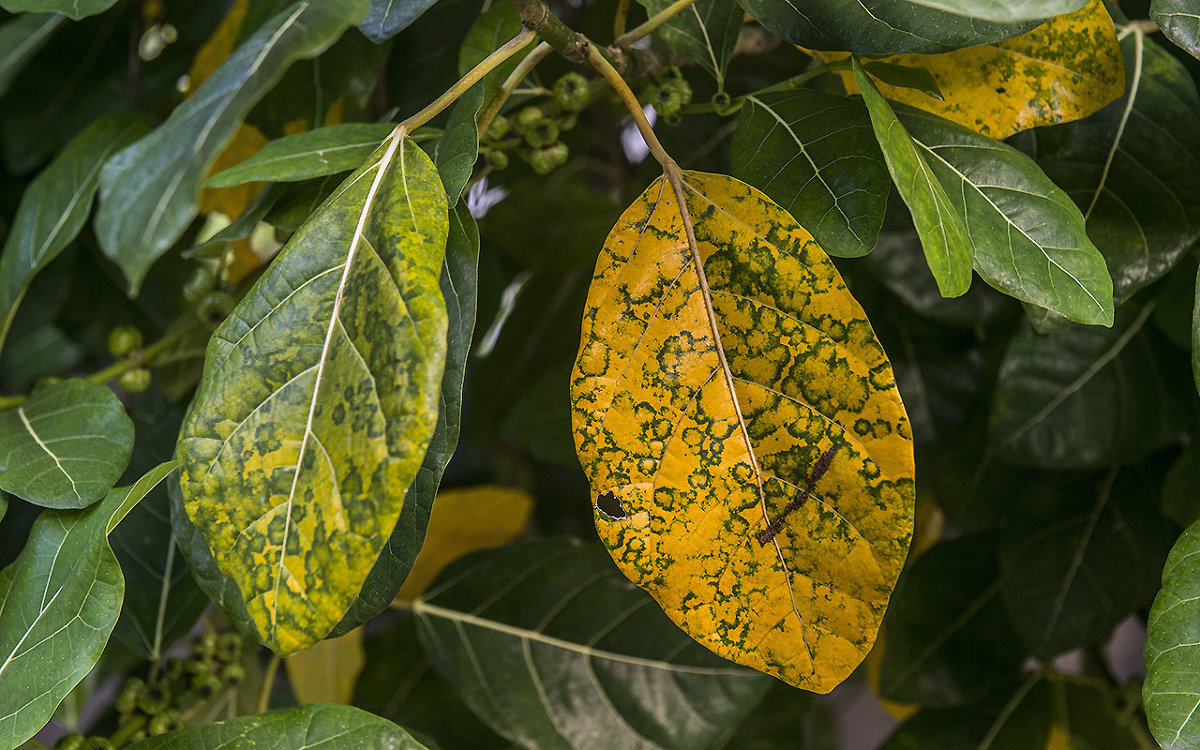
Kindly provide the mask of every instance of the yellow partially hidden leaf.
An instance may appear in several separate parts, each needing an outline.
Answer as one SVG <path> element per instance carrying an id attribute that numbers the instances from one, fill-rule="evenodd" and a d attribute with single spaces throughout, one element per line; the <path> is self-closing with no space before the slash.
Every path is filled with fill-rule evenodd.
<path id="1" fill-rule="evenodd" d="M 937 54 L 900 54 L 869 59 L 928 70 L 940 86 L 942 100 L 920 90 L 878 83 L 879 90 L 889 99 L 914 106 L 950 120 L 996 140 L 1033 127 L 1072 121 L 1090 115 L 1124 94 L 1124 62 L 1113 22 L 1101 0 L 1093 0 L 1077 12 L 1056 17 L 1025 34 L 1008 40 Z M 852 71 L 840 72 L 846 89 L 851 95 L 860 92 Z M 827 63 L 848 58 L 848 52 L 816 52 Z"/>
<path id="2" fill-rule="evenodd" d="M 319 641 L 310 648 L 287 657 L 284 662 L 287 674 L 297 700 L 301 704 L 320 702 L 346 704 L 351 702 L 356 681 L 365 664 L 362 628 L 356 628 L 342 637 Z"/>
<path id="3" fill-rule="evenodd" d="M 230 56 L 240 38 L 242 29 L 249 7 L 249 0 L 236 0 L 208 40 L 198 50 L 187 76 L 187 87 L 184 93 L 190 95 Z"/>
<path id="4" fill-rule="evenodd" d="M 482 485 L 468 488 L 447 490 L 437 493 L 424 543 L 396 599 L 400 601 L 411 601 L 420 596 L 440 571 L 457 558 L 474 551 L 502 546 L 515 540 L 527 527 L 534 500 L 523 490 L 492 485 Z"/>
<path id="5" fill-rule="evenodd" d="M 825 253 L 788 213 L 754 188 L 727 176 L 684 171 L 681 187 L 694 228 L 694 248 L 674 192 L 664 179 L 653 184 L 622 216 L 601 251 L 585 310 L 581 347 L 572 378 L 573 428 L 579 457 L 595 494 L 595 521 L 599 536 L 624 574 L 655 597 L 668 615 L 696 640 L 727 659 L 767 672 L 795 686 L 826 693 L 847 677 L 869 652 L 910 543 L 914 498 L 912 436 L 891 367 L 865 315 Z"/>

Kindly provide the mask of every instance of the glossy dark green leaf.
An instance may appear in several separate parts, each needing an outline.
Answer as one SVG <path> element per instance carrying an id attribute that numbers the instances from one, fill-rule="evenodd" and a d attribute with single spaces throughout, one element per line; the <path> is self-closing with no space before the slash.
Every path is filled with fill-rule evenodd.
<path id="1" fill-rule="evenodd" d="M 994 537 L 970 536 L 937 545 L 925 553 L 905 571 L 892 598 L 885 620 L 886 640 L 879 675 L 880 696 L 900 703 L 917 703 L 926 708 L 941 708 L 971 704 L 984 698 L 1004 683 L 1017 680 L 1024 653 L 1006 620 L 1000 597 L 999 568 Z"/>
<path id="2" fill-rule="evenodd" d="M 837 724 L 836 709 L 828 703 L 814 699 L 815 695 L 775 681 L 764 697 L 739 726 L 732 730 L 711 746 L 710 750 L 778 750 L 782 748 L 793 748 L 797 750 L 841 750 L 844 746 Z"/>
<path id="3" fill-rule="evenodd" d="M 46 169 L 36 177 L 25 191 L 0 257 L 0 346 L 32 278 L 61 252 L 78 235 L 91 211 L 93 198 L 99 186 L 101 167 L 112 154 L 141 137 L 149 128 L 145 118 L 136 114 L 117 114 L 98 120 L 73 139 Z"/>
<path id="4" fill-rule="evenodd" d="M 1139 711 L 1130 711 L 1119 705 L 1110 686 L 1099 680 L 1063 674 L 1050 681 L 1054 721 L 1072 750 L 1116 750 L 1144 747 L 1147 729 Z"/>
<path id="5" fill-rule="evenodd" d="M 366 16 L 358 25 L 359 30 L 372 41 L 378 44 L 390 38 L 406 28 L 415 21 L 427 10 L 435 4 L 438 0 L 370 0 Z"/>
<path id="6" fill-rule="evenodd" d="M 480 14 L 484 0 L 439 0 L 429 11 L 396 36 L 385 72 L 389 101 L 406 115 L 426 106 L 459 79 L 458 67 L 460 47 L 467 32 Z"/>
<path id="7" fill-rule="evenodd" d="M 1114 296 L 1119 303 L 1168 272 L 1200 236 L 1200 186 L 1194 176 L 1200 172 L 1200 99 L 1190 74 L 1179 61 L 1134 26 L 1121 43 L 1125 58 L 1126 94 L 1096 114 L 1069 124 L 1035 129 L 1029 136 L 1038 162 L 1052 180 L 1070 195 L 1086 217 L 1088 234 L 1104 256 L 1113 281 Z"/>
<path id="8" fill-rule="evenodd" d="M 817 0 L 800 5 L 773 0 L 740 0 L 743 7 L 764 26 L 788 41 L 810 49 L 876 54 L 887 54 L 903 52 L 933 53 L 1002 40 L 1028 31 L 1047 18 L 1076 10 L 1086 3 L 1082 0 L 1020 0 L 1013 2 L 989 0 Z"/>
<path id="9" fill-rule="evenodd" d="M 1005 690 L 998 690 L 986 700 L 971 706 L 946 709 L 923 709 L 907 720 L 881 745 L 879 750 L 1028 750 L 1047 747 L 1052 718 L 1049 685 L 1035 674 L 1030 674 L 1021 682 Z"/>
<path id="10" fill-rule="evenodd" d="M 1189 408 L 1181 382 L 1179 356 L 1148 323 L 1154 304 L 1140 307 L 1124 306 L 1114 328 L 1078 327 L 1042 336 L 1027 328 L 1016 335 L 999 370 L 989 432 L 997 456 L 1013 463 L 1057 469 L 1086 469 L 1133 461 L 1180 437 L 1186 426 Z"/>
<path id="11" fill-rule="evenodd" d="M 1159 516 L 1153 501 L 1159 490 L 1155 479 L 1133 469 L 1113 470 L 1097 482 L 1083 479 L 1061 508 L 1051 513 L 1033 516 L 1010 527 L 1002 536 L 1000 551 L 1002 596 L 1008 615 L 1026 647 L 1034 655 L 1045 660 L 1076 647 L 1103 643 L 1117 624 L 1135 610 L 1149 602 L 1157 587 L 1161 568 L 1174 535 L 1172 525 Z"/>
<path id="12" fill-rule="evenodd" d="M 442 382 L 437 424 L 423 462 L 405 496 L 405 503 L 395 528 L 347 614 L 330 635 L 335 636 L 345 633 L 379 613 L 395 598 L 410 571 L 423 543 L 434 501 L 443 474 L 458 445 L 464 376 L 475 324 L 479 246 L 479 231 L 464 202 L 450 213 L 450 225 L 445 259 L 439 283 L 445 301 L 448 320 L 445 369 Z"/>
<path id="13" fill-rule="evenodd" d="M 1149 615 L 1145 653 L 1146 677 L 1143 687 L 1143 700 L 1151 731 L 1164 748 L 1200 748 L 1200 684 L 1195 677 L 1200 671 L 1200 524 L 1192 524 L 1178 539 L 1171 550 L 1162 573 L 1162 588 L 1155 598 Z"/>
<path id="14" fill-rule="evenodd" d="M 1103 256 L 1088 237 L 1083 216 L 1071 199 L 1048 179 L 1035 162 L 1009 146 L 914 108 L 898 105 L 896 111 L 902 124 L 908 129 L 963 220 L 974 251 L 974 268 L 988 284 L 1018 299 L 1036 304 L 1081 323 L 1112 325 L 1113 318 L 1112 283 Z"/>
<path id="15" fill-rule="evenodd" d="M 116 483 L 129 462 L 134 436 L 134 428 L 122 405 L 107 387 L 81 379 L 71 379 L 37 388 L 23 405 L 0 412 L 0 488 L 31 503 L 52 508 L 83 508 L 104 497 Z"/>
<path id="16" fill-rule="evenodd" d="M 59 13 L 76 20 L 89 16 L 102 13 L 112 7 L 118 0 L 0 0 L 0 8 L 13 13 Z"/>
<path id="17" fill-rule="evenodd" d="M 808 229 L 826 252 L 839 257 L 856 257 L 868 254 L 874 246 L 883 220 L 890 184 L 887 168 L 871 130 L 870 118 L 864 107 L 853 99 L 820 91 L 800 89 L 794 91 L 749 96 L 744 104 L 733 139 L 733 175 L 763 190 Z"/>
<path id="18" fill-rule="evenodd" d="M 890 86 L 909 88 L 923 92 L 936 99 L 943 100 L 944 98 L 936 79 L 927 69 L 880 60 L 871 61 L 863 60 L 862 66 L 872 77 Z"/>
<path id="19" fill-rule="evenodd" d="M 1165 36 L 1194 57 L 1200 58 L 1200 11 L 1192 0 L 1153 0 L 1150 4 L 1150 17 L 1163 32 Z"/>
<path id="20" fill-rule="evenodd" d="M 889 171 L 901 197 L 909 208 L 930 269 L 944 298 L 963 295 L 971 285 L 974 249 L 966 224 L 966 216 L 952 201 L 941 181 L 933 172 L 925 155 L 898 119 L 890 105 L 863 70 L 857 58 L 852 58 L 854 74 L 870 116 L 873 129 Z"/>
<path id="21" fill-rule="evenodd" d="M 118 618 L 125 586 L 120 566 L 108 543 L 108 535 L 133 507 L 176 466 L 174 462 L 157 466 L 129 488 L 113 490 L 102 502 L 82 511 L 50 510 L 37 517 L 21 555 L 0 574 L 0 687 L 0 747 L 17 747 L 45 725 L 61 701 L 96 664 Z"/>
<path id="22" fill-rule="evenodd" d="M 272 88 L 293 61 L 317 55 L 335 41 L 345 29 L 363 16 L 366 0 L 329 0 L 319 3 L 294 3 L 272 18 L 238 46 L 232 55 L 161 125 L 139 141 L 115 155 L 105 164 L 101 177 L 101 205 L 95 221 L 96 234 L 103 250 L 122 270 L 133 292 L 137 291 L 150 265 L 173 245 L 196 214 L 200 185 L 210 166 L 236 132 L 244 117 L 265 92 Z"/>
<path id="23" fill-rule="evenodd" d="M 210 340 L 203 379 L 180 434 L 181 484 L 187 514 L 206 539 L 222 571 L 237 584 L 260 639 L 285 655 L 322 639 L 343 618 L 392 532 L 435 429 L 446 348 L 446 309 L 438 283 L 446 251 L 447 207 L 436 170 L 425 154 L 408 139 L 390 138 L 302 227 Z"/>
<path id="24" fill-rule="evenodd" d="M 704 649 L 670 623 L 651 598 L 622 577 L 601 548 L 566 540 L 545 540 L 469 555 L 448 567 L 414 606 L 423 644 L 432 664 L 494 730 L 520 745 L 541 748 L 698 748 L 711 743 L 726 729 L 737 724 L 761 698 L 770 681 L 762 675 L 734 665 Z M 685 715 L 705 720 L 679 721 Z"/>
<path id="25" fill-rule="evenodd" d="M 14 78 L 19 74 L 26 64 L 44 45 L 49 38 L 66 20 L 65 16 L 57 14 L 24 14 L 0 24 L 0 98 L 7 92 Z"/>
<path id="26" fill-rule="evenodd" d="M 467 706 L 450 685 L 437 673 L 421 649 L 415 618 L 407 617 L 367 636 L 364 641 L 366 663 L 356 685 L 352 704 L 434 739 L 441 750 L 499 750 L 515 747 L 488 728 Z"/>
<path id="27" fill-rule="evenodd" d="M 221 722 L 193 726 L 144 740 L 132 746 L 138 750 L 306 750 L 313 748 L 348 750 L 426 750 L 427 746 L 419 742 L 399 726 L 352 706 L 316 703 L 284 712 L 259 716 L 245 716 Z"/>
<path id="28" fill-rule="evenodd" d="M 716 80 L 718 91 L 724 90 L 724 83 L 729 61 L 737 41 L 744 15 L 735 0 L 698 0 L 668 20 L 655 31 L 658 36 L 712 75 Z M 651 17 L 663 11 L 671 5 L 671 0 L 638 0 Z"/>
<path id="29" fill-rule="evenodd" d="M 478 154 L 478 133 L 476 117 L 484 101 L 484 87 L 481 83 L 474 86 L 461 96 L 451 109 L 443 134 L 436 143 L 432 156 L 441 176 L 451 208 L 456 205 L 471 176 Z"/>
<path id="30" fill-rule="evenodd" d="M 249 159 L 206 180 L 205 187 L 226 187 L 254 181 L 295 182 L 352 170 L 362 164 L 395 127 L 388 123 L 348 123 L 322 127 L 271 141 Z"/>

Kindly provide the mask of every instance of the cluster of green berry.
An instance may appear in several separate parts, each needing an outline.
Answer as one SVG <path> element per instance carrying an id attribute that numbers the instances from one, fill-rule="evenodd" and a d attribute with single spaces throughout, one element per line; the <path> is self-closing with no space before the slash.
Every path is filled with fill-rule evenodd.
<path id="1" fill-rule="evenodd" d="M 118 726 L 112 736 L 124 744 L 179 729 L 184 726 L 184 709 L 212 700 L 226 689 L 240 684 L 246 676 L 241 662 L 243 647 L 243 637 L 236 633 L 217 634 L 208 631 L 194 642 L 191 655 L 187 658 L 175 657 L 168 659 L 161 674 L 150 683 L 135 677 L 127 679 L 113 704 L 119 716 Z M 97 737 L 86 738 L 74 734 L 63 737 L 55 746 L 55 750 L 105 750 L 118 746 L 113 740 Z"/>
<path id="2" fill-rule="evenodd" d="M 678 66 L 665 66 L 659 70 L 642 91 L 641 101 L 651 105 L 667 124 L 675 125 L 679 122 L 683 107 L 692 101 L 693 92 Z"/>
<path id="3" fill-rule="evenodd" d="M 208 267 L 203 265 L 196 268 L 183 286 L 183 297 L 190 303 L 196 306 L 196 314 L 203 322 L 216 323 L 224 319 L 235 306 L 235 300 L 230 294 L 217 288 L 216 276 Z"/>
<path id="4" fill-rule="evenodd" d="M 107 341 L 108 352 L 118 359 L 135 359 L 143 346 L 143 334 L 134 326 L 124 325 L 115 327 L 110 331 Z M 152 379 L 151 371 L 145 367 L 138 364 L 118 375 L 118 384 L 124 390 L 130 393 L 141 393 L 149 387 Z"/>
<path id="5" fill-rule="evenodd" d="M 575 127 L 579 112 L 586 108 L 590 100 L 589 83 L 581 75 L 571 72 L 559 78 L 553 86 L 551 99 L 548 106 L 529 105 L 522 108 L 511 118 L 498 115 L 491 122 L 484 135 L 481 149 L 489 166 L 496 170 L 505 169 L 509 163 L 508 149 L 516 147 L 519 155 L 537 174 L 546 174 L 565 163 L 569 154 L 568 148 L 560 139 L 560 134 Z"/>

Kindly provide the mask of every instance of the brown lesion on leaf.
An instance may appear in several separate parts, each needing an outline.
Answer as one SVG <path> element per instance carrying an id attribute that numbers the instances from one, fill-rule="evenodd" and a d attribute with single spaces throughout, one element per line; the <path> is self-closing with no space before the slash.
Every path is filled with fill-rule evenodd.
<path id="1" fill-rule="evenodd" d="M 827 450 L 818 458 L 811 471 L 805 488 L 796 494 L 776 519 L 765 528 L 756 533 L 755 537 L 761 546 L 764 546 L 772 541 L 782 528 L 785 521 L 788 516 L 803 505 L 810 495 L 815 485 L 827 471 L 837 450 L 836 446 Z"/>

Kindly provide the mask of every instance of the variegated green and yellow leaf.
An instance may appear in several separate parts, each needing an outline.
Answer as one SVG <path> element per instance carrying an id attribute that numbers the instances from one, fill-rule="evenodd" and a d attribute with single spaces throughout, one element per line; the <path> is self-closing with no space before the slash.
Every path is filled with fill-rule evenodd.
<path id="1" fill-rule="evenodd" d="M 1101 0 L 1093 0 L 1078 11 L 1054 18 L 1026 34 L 1009 39 L 938 54 L 901 54 L 876 58 L 889 63 L 927 70 L 935 78 L 942 95 L 940 99 L 916 88 L 892 86 L 881 81 L 877 84 L 886 98 L 914 106 L 950 120 L 997 140 L 1030 128 L 1081 119 L 1101 109 L 1124 93 L 1124 63 L 1113 22 Z M 848 93 L 858 93 L 860 89 L 851 70 L 840 72 Z M 818 55 L 828 62 L 847 58 L 848 52 L 823 52 Z"/>
<path id="2" fill-rule="evenodd" d="M 448 232 L 447 204 L 438 173 L 426 155 L 410 139 L 393 136 L 327 200 L 286 246 L 273 265 L 216 332 L 209 345 L 204 377 L 180 435 L 183 505 L 190 520 L 205 537 L 221 571 L 237 584 L 261 641 L 286 655 L 306 647 L 327 634 L 346 612 L 391 533 L 435 427 L 446 346 L 446 308 L 438 285 Z"/>
<path id="3" fill-rule="evenodd" d="M 759 191 L 731 177 L 684 171 L 681 182 L 697 241 L 692 249 L 678 202 L 666 180 L 655 182 L 621 217 L 600 255 L 584 315 L 581 348 L 572 377 L 573 423 L 578 453 L 596 495 L 596 529 L 624 573 L 654 596 L 676 623 L 714 652 L 807 689 L 826 693 L 849 675 L 869 651 L 909 546 L 914 494 L 911 432 L 889 363 L 857 301 L 811 235 Z"/>

